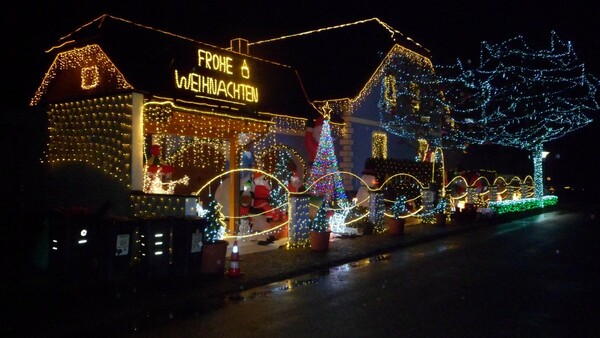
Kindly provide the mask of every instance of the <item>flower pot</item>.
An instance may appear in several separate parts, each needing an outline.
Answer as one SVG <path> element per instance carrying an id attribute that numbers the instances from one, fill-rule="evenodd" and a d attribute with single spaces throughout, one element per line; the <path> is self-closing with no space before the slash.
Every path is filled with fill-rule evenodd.
<path id="1" fill-rule="evenodd" d="M 224 274 L 225 270 L 226 255 L 227 251 L 228 241 L 220 240 L 214 243 L 204 243 L 202 247 L 201 256 L 201 264 L 200 269 L 201 273 L 206 274 Z"/>
<path id="2" fill-rule="evenodd" d="M 320 252 L 328 251 L 330 232 L 328 231 L 324 232 L 310 231 L 310 245 L 312 250 L 317 251 L 322 251 Z"/>
<path id="3" fill-rule="evenodd" d="M 278 228 L 274 230 L 273 234 L 272 235 L 276 240 L 288 237 L 288 230 L 289 224 L 284 224 L 286 225 L 278 226 L 284 222 L 282 221 L 274 224 L 273 227 L 276 227 L 279 226 Z"/>
<path id="4" fill-rule="evenodd" d="M 386 222 L 387 222 L 388 227 L 390 235 L 396 236 L 403 235 L 404 233 L 405 223 L 405 219 L 403 218 L 396 219 L 392 218 L 388 218 Z"/>
<path id="5" fill-rule="evenodd" d="M 435 217 L 436 225 L 440 226 L 444 226 L 446 223 L 446 215 L 443 213 L 439 213 L 435 215 Z"/>
<path id="6" fill-rule="evenodd" d="M 365 224 L 362 229 L 362 234 L 365 235 L 372 235 L 374 231 L 374 224 L 370 223 L 366 224 Z"/>

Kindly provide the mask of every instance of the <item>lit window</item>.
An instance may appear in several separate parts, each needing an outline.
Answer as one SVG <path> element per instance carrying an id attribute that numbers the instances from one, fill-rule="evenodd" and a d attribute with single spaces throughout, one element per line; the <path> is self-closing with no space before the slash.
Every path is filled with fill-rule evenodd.
<path id="1" fill-rule="evenodd" d="M 374 132 L 372 136 L 372 157 L 375 158 L 379 158 L 386 159 L 387 157 L 387 134 L 382 132 Z"/>
<path id="2" fill-rule="evenodd" d="M 92 66 L 90 67 L 83 67 L 81 70 L 81 85 L 82 89 L 86 89 L 86 90 L 94 88 L 99 84 L 99 74 L 97 66 Z"/>

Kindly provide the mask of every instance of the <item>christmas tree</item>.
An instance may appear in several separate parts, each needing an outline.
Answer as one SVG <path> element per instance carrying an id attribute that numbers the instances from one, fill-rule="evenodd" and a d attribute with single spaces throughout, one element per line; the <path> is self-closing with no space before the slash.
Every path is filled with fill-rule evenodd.
<path id="1" fill-rule="evenodd" d="M 346 201 L 347 199 L 341 176 L 339 172 L 338 163 L 336 157 L 329 123 L 330 109 L 328 103 L 324 108 L 324 118 L 317 153 L 310 173 L 309 182 L 314 183 L 311 188 L 311 194 L 317 196 L 321 196 L 328 202 L 337 202 Z"/>
<path id="2" fill-rule="evenodd" d="M 292 172 L 288 169 L 288 164 L 290 160 L 290 154 L 286 151 L 279 151 L 278 154 L 279 155 L 274 174 L 275 178 L 287 186 L 292 177 Z M 269 194 L 269 204 L 275 208 L 277 208 L 282 205 L 286 202 L 286 192 L 283 186 L 275 180 L 275 181 Z"/>
<path id="3" fill-rule="evenodd" d="M 329 224 L 327 214 L 329 207 L 327 200 L 324 199 L 315 216 L 311 224 L 311 230 L 319 232 L 325 232 L 329 230 Z"/>
<path id="4" fill-rule="evenodd" d="M 404 195 L 400 195 L 392 205 L 390 209 L 395 219 L 396 218 L 401 218 L 401 216 L 405 215 L 407 211 L 406 206 L 407 199 Z"/>
<path id="5" fill-rule="evenodd" d="M 224 236 L 225 232 L 225 228 L 224 217 L 220 210 L 221 210 L 221 205 L 217 201 L 213 199 L 209 204 L 204 217 L 207 221 L 207 225 L 203 233 L 203 243 L 213 244 L 220 240 Z"/>

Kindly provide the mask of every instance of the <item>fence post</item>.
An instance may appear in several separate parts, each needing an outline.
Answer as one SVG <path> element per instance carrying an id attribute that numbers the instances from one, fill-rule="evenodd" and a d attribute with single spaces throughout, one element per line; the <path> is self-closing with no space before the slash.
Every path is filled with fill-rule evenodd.
<path id="1" fill-rule="evenodd" d="M 294 195 L 289 197 L 289 233 L 288 231 L 289 243 L 288 245 L 290 248 L 305 247 L 309 245 L 310 220 L 309 213 L 310 195 Z"/>
<path id="2" fill-rule="evenodd" d="M 369 221 L 373 223 L 375 230 L 379 232 L 383 231 L 383 227 L 385 206 L 384 195 L 380 192 L 370 192 L 369 205 Z"/>
<path id="3" fill-rule="evenodd" d="M 476 204 L 477 202 L 477 192 L 475 187 L 467 187 L 467 196 L 466 203 L 469 204 Z"/>
<path id="4" fill-rule="evenodd" d="M 514 193 L 515 187 L 511 186 L 507 186 L 506 188 L 507 194 L 507 200 L 514 200 Z"/>
<path id="5" fill-rule="evenodd" d="M 498 190 L 497 186 L 493 185 L 489 187 L 489 191 L 490 197 L 489 202 L 494 202 L 498 201 Z"/>
<path id="6" fill-rule="evenodd" d="M 520 187 L 521 193 L 521 198 L 523 199 L 527 198 L 528 192 L 528 185 L 525 183 L 521 183 Z"/>

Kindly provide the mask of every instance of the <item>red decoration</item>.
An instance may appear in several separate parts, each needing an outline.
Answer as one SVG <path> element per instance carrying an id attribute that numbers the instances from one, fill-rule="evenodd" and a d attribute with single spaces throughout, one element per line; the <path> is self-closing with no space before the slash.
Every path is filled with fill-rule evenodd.
<path id="1" fill-rule="evenodd" d="M 253 203 L 253 208 L 257 209 L 261 209 L 267 212 L 266 215 L 268 218 L 272 218 L 272 208 L 268 201 L 269 199 L 270 187 L 262 174 L 258 173 L 254 173 L 256 177 L 258 175 L 254 180 L 255 185 L 253 191 L 254 196 Z"/>
<path id="2" fill-rule="evenodd" d="M 319 116 L 315 121 L 314 127 L 307 127 L 305 134 L 305 145 L 307 149 L 309 157 L 310 162 L 313 162 L 316 156 L 317 151 L 319 142 L 319 137 L 323 123 L 324 120 L 322 116 Z"/>

